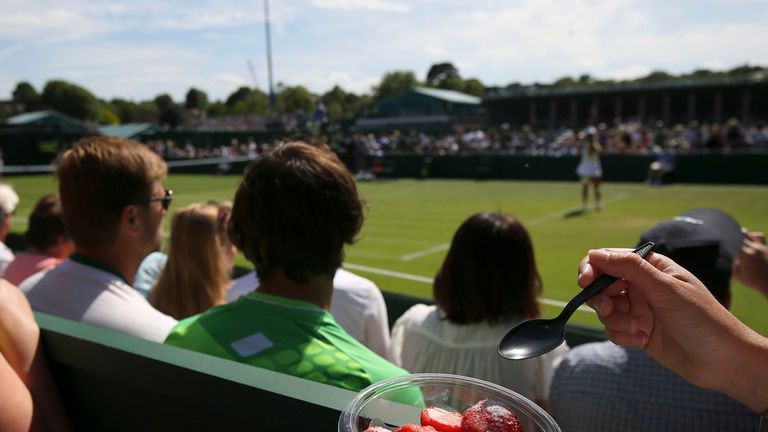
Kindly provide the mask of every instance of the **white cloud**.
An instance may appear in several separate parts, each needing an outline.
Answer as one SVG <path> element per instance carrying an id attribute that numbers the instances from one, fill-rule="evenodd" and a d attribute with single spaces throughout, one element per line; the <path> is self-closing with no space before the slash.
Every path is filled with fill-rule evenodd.
<path id="1" fill-rule="evenodd" d="M 410 12 L 411 8 L 407 5 L 403 3 L 383 0 L 312 0 L 311 4 L 317 7 L 326 9 L 350 11 L 355 10 L 385 11 L 392 12 Z"/>

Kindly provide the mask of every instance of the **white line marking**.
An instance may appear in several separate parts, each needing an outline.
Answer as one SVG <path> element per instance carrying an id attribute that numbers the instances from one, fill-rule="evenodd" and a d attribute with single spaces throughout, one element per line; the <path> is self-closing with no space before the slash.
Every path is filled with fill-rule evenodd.
<path id="1" fill-rule="evenodd" d="M 562 218 L 565 213 L 571 210 L 574 210 L 574 208 L 570 208 L 555 212 L 550 213 L 525 221 L 524 220 L 525 225 L 533 225 L 559 218 Z M 602 202 L 604 203 L 609 203 L 618 201 L 629 198 L 632 194 L 624 192 L 620 193 L 613 197 Z"/>
<path id="2" fill-rule="evenodd" d="M 388 270 L 350 263 L 344 263 L 342 267 L 349 269 L 387 276 L 429 284 L 432 284 L 434 280 L 431 278 Z M 566 302 L 550 299 L 540 297 L 538 300 L 540 303 L 563 308 L 567 303 Z M 594 310 L 586 306 L 582 305 L 577 310 L 584 312 L 589 312 L 594 313 Z"/>
<path id="3" fill-rule="evenodd" d="M 449 249 L 450 245 L 449 243 L 445 243 L 430 248 L 403 255 L 399 259 L 403 261 L 408 261 L 425 256 L 430 254 L 444 251 Z"/>
<path id="4" fill-rule="evenodd" d="M 380 269 L 356 264 L 348 263 L 344 263 L 343 267 L 350 269 L 362 271 L 370 273 L 393 277 L 408 280 L 430 284 L 433 284 L 433 279 L 425 277 L 403 273 L 398 272 L 384 269 Z"/>
<path id="5" fill-rule="evenodd" d="M 408 261 L 435 253 L 444 251 L 450 248 L 450 243 L 445 243 L 433 247 L 400 256 L 400 260 L 404 261 Z M 525 221 L 525 225 L 533 225 L 563 217 L 564 213 L 573 209 L 568 209 L 550 213 Z M 624 192 L 604 201 L 604 203 L 609 203 L 618 201 L 629 198 L 632 194 Z"/>

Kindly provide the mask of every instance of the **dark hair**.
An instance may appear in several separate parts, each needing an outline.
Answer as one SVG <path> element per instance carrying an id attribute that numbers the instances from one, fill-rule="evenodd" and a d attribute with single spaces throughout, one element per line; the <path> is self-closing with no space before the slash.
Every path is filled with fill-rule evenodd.
<path id="1" fill-rule="evenodd" d="M 529 318 L 537 317 L 540 313 L 536 297 L 541 292 L 541 280 L 536 267 L 532 244 L 527 231 L 515 218 L 498 213 L 478 213 L 466 220 L 455 233 L 447 256 L 435 279 L 433 290 L 435 301 L 445 313 L 446 319 L 458 324 L 466 324 L 484 321 L 494 324 L 500 319 Z"/>
<path id="2" fill-rule="evenodd" d="M 60 199 L 58 195 L 51 194 L 43 197 L 38 201 L 30 214 L 28 228 L 25 234 L 25 238 L 28 245 L 43 252 L 56 245 L 61 236 L 68 238 L 67 232 L 64 224 L 62 208 Z"/>
<path id="3" fill-rule="evenodd" d="M 94 246 L 107 244 L 113 241 L 117 234 L 121 212 L 125 206 L 148 200 L 151 196 L 153 183 L 165 177 L 167 170 L 165 162 L 145 145 L 139 142 L 112 137 L 97 136 L 84 138 L 75 143 L 73 147 L 59 155 L 56 171 L 66 227 L 75 244 Z"/>
<path id="4" fill-rule="evenodd" d="M 228 233 L 232 241 L 255 266 L 259 278 L 264 279 L 273 269 L 280 268 L 293 282 L 304 283 L 314 275 L 324 274 L 332 276 L 343 261 L 343 244 L 352 244 L 361 227 L 363 219 L 363 205 L 358 195 L 354 180 L 335 154 L 325 147 L 315 147 L 299 141 L 280 145 L 270 152 L 263 155 L 249 166 L 236 192 Z"/>

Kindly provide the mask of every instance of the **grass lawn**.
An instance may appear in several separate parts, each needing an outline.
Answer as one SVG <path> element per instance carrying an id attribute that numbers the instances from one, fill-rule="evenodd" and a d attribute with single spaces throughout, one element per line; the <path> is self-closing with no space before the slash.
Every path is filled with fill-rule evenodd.
<path id="1" fill-rule="evenodd" d="M 759 231 L 768 230 L 768 186 L 676 185 L 650 188 L 640 184 L 610 183 L 603 187 L 604 210 L 600 212 L 590 211 L 580 216 L 564 217 L 566 213 L 580 204 L 579 187 L 576 182 L 537 182 L 438 180 L 389 180 L 359 184 L 361 194 L 367 201 L 367 218 L 358 242 L 347 250 L 345 264 L 351 270 L 376 282 L 382 290 L 431 298 L 431 280 L 443 259 L 454 231 L 471 213 L 482 211 L 499 211 L 516 215 L 528 229 L 533 240 L 538 266 L 543 279 L 544 317 L 555 316 L 560 309 L 555 303 L 566 301 L 575 294 L 577 265 L 588 249 L 600 247 L 633 247 L 641 232 L 658 222 L 696 207 L 716 207 L 731 213 L 743 226 Z M 175 191 L 172 210 L 189 203 L 211 199 L 232 200 L 239 176 L 198 176 L 178 175 L 168 178 L 167 185 Z M 761 334 L 768 335 L 768 302 L 757 293 L 734 282 L 733 313 Z M 38 197 L 56 190 L 55 182 L 50 176 L 6 177 L 22 198 L 13 227 L 13 231 L 22 232 L 26 229 L 26 217 Z M 591 311 L 574 314 L 573 321 L 597 325 L 598 321 Z M 237 263 L 249 265 L 241 256 Z"/>

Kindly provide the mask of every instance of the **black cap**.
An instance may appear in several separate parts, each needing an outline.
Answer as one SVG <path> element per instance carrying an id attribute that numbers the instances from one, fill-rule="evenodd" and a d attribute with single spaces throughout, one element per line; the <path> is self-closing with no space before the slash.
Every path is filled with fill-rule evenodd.
<path id="1" fill-rule="evenodd" d="M 664 221 L 645 231 L 642 235 L 639 244 L 649 241 L 655 242 L 654 251 L 669 257 L 700 279 L 718 299 L 722 299 L 722 295 L 729 292 L 733 261 L 740 251 L 744 236 L 740 224 L 730 215 L 719 210 L 707 208 L 701 208 L 688 211 L 670 220 Z"/>

